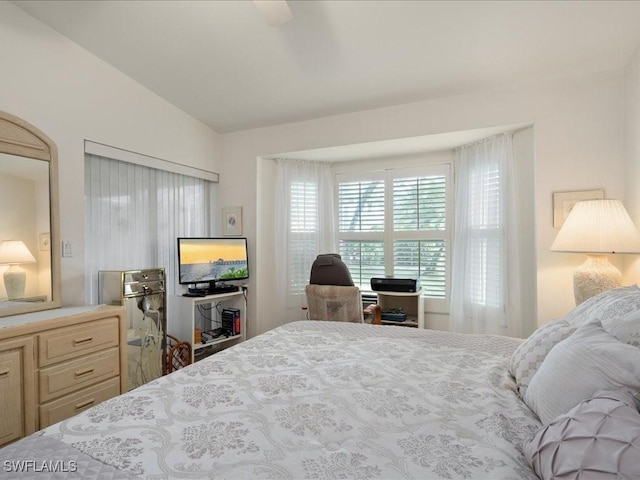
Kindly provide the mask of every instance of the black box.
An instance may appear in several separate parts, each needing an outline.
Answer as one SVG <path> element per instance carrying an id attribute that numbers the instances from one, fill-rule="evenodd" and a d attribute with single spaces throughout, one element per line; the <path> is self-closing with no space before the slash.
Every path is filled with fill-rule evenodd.
<path id="1" fill-rule="evenodd" d="M 372 290 L 376 291 L 401 292 L 409 293 L 416 292 L 421 288 L 420 281 L 418 278 L 407 277 L 403 278 L 388 276 L 386 277 L 375 277 L 370 279 Z"/>

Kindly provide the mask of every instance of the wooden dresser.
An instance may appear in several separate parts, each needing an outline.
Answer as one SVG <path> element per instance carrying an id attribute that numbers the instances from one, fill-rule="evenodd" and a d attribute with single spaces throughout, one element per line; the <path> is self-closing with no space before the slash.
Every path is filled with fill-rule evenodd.
<path id="1" fill-rule="evenodd" d="M 124 308 L 100 305 L 96 306 L 67 307 L 39 312 L 0 318 L 0 446 L 4 445 L 73 415 L 127 390 L 126 334 Z"/>

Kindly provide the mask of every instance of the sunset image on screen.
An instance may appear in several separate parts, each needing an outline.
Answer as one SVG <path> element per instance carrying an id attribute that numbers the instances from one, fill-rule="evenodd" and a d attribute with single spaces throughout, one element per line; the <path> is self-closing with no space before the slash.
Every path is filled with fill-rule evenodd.
<path id="1" fill-rule="evenodd" d="M 246 244 L 246 240 L 242 238 L 180 238 L 179 243 L 179 283 L 184 284 L 241 279 L 249 278 Z"/>
<path id="2" fill-rule="evenodd" d="M 219 259 L 228 260 L 236 260 L 241 261 L 246 260 L 245 253 L 245 246 L 244 241 L 239 241 L 235 239 L 226 240 L 220 239 L 216 241 L 216 248 L 212 251 L 210 240 L 206 239 L 192 239 L 194 240 L 183 241 L 181 245 L 181 262 L 184 264 L 197 264 L 217 262 Z M 215 251 L 215 258 L 210 258 Z"/>

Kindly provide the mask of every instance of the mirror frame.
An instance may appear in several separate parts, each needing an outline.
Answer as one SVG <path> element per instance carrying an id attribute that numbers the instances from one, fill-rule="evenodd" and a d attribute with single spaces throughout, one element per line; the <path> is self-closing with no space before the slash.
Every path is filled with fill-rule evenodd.
<path id="1" fill-rule="evenodd" d="M 23 304 L 13 307 L 0 308 L 0 317 L 52 309 L 61 307 L 61 262 L 59 220 L 58 177 L 58 161 L 56 144 L 45 134 L 29 123 L 15 116 L 0 110 L 0 152 L 17 156 L 46 161 L 49 163 L 49 205 L 51 249 L 51 301 L 31 303 L 27 305 Z"/>

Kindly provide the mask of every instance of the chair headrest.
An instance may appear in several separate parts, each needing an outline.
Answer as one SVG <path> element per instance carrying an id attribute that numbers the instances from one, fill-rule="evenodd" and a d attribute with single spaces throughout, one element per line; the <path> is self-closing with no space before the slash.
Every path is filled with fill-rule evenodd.
<path id="1" fill-rule="evenodd" d="M 333 265 L 336 259 L 343 263 L 339 254 L 332 253 L 328 254 L 319 254 L 314 262 L 314 265 L 319 266 L 326 266 Z"/>
<path id="2" fill-rule="evenodd" d="M 350 273 L 346 265 L 341 259 L 341 255 L 334 253 L 318 255 L 311 268 L 310 284 L 347 286 L 353 286 L 354 284 Z"/>

